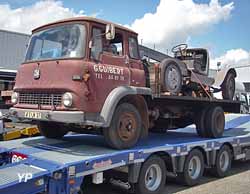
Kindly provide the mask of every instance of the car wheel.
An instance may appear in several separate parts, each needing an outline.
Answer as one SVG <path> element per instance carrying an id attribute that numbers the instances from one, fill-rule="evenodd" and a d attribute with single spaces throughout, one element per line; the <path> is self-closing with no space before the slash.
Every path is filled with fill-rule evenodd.
<path id="1" fill-rule="evenodd" d="M 226 77 L 222 85 L 222 93 L 223 99 L 232 100 L 234 96 L 235 92 L 235 77 L 233 73 L 229 73 Z"/>

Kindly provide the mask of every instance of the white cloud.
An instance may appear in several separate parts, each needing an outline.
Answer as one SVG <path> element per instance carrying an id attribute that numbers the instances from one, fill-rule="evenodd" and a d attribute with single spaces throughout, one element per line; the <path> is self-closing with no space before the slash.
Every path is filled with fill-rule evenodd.
<path id="1" fill-rule="evenodd" d="M 25 33 L 31 33 L 31 30 L 44 24 L 58 20 L 71 17 L 82 15 L 84 15 L 84 11 L 82 10 L 77 13 L 72 9 L 66 8 L 64 7 L 62 2 L 60 1 L 48 0 L 44 1 L 39 1 L 32 5 L 15 9 L 12 9 L 9 4 L 0 4 L 0 28 L 2 29 L 20 32 Z"/>
<path id="2" fill-rule="evenodd" d="M 233 49 L 226 52 L 226 53 L 219 57 L 211 60 L 211 68 L 216 68 L 217 66 L 217 62 L 221 62 L 222 63 L 222 67 L 228 65 L 233 67 L 236 68 L 237 74 L 237 81 L 242 82 L 250 82 L 250 52 L 240 48 L 241 49 Z"/>
<path id="3" fill-rule="evenodd" d="M 211 0 L 209 4 L 199 4 L 192 1 L 194 0 L 161 0 L 159 4 L 155 13 L 149 13 L 145 14 L 142 18 L 135 20 L 130 27 L 139 33 L 139 38 L 142 39 L 144 44 L 151 47 L 155 44 L 157 48 L 166 51 L 166 48 L 169 48 L 176 44 L 181 43 L 187 42 L 190 36 L 198 34 L 204 32 L 208 30 L 214 25 L 226 20 L 231 16 L 231 13 L 234 8 L 234 3 L 229 3 L 223 6 L 216 0 Z"/>

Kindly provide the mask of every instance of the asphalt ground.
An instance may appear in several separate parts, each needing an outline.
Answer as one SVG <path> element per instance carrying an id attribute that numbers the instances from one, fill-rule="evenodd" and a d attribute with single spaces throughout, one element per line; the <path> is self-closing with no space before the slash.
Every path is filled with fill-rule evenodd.
<path id="1" fill-rule="evenodd" d="M 184 186 L 172 179 L 168 179 L 166 187 L 162 194 L 250 194 L 250 161 L 246 162 L 236 161 L 238 162 L 233 162 L 231 171 L 227 177 L 219 179 L 214 177 L 210 175 L 208 170 L 204 173 L 204 177 L 201 179 L 201 183 L 197 186 L 191 187 Z M 126 194 L 129 193 L 125 190 L 119 189 L 109 184 L 102 184 L 100 185 L 88 185 L 83 193 L 86 194 Z"/>

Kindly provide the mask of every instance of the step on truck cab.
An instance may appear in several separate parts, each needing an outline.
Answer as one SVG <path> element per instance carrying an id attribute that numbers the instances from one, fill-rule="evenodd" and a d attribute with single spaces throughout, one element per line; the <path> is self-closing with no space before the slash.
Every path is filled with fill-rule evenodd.
<path id="1" fill-rule="evenodd" d="M 119 25 L 93 18 L 85 17 L 80 17 L 60 21 L 46 25 L 33 30 L 31 38 L 24 63 L 20 67 L 17 74 L 12 101 L 15 105 L 10 111 L 12 116 L 22 119 L 27 119 L 37 122 L 41 134 L 49 138 L 61 138 L 69 131 L 81 133 L 98 133 L 103 134 L 106 141 L 112 148 L 123 149 L 134 146 L 140 138 L 147 137 L 148 131 L 164 132 L 168 129 L 173 129 L 186 126 L 195 123 L 199 134 L 203 137 L 219 137 L 223 134 L 225 122 L 224 111 L 231 112 L 239 112 L 240 107 L 238 102 L 233 102 L 229 100 L 217 100 L 213 98 L 208 86 L 201 83 L 196 91 L 197 95 L 185 95 L 181 87 L 178 93 L 172 92 L 171 87 L 176 87 L 177 70 L 181 69 L 183 84 L 192 83 L 184 62 L 173 59 L 180 66 L 176 68 L 172 65 L 166 66 L 167 58 L 155 65 L 151 65 L 146 60 L 141 60 L 137 38 L 137 34 L 131 30 Z"/>

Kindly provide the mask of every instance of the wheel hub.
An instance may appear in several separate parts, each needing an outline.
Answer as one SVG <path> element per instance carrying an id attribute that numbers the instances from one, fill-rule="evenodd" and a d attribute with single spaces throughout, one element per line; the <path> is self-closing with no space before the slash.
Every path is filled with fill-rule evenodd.
<path id="1" fill-rule="evenodd" d="M 228 153 L 225 151 L 221 153 L 219 161 L 220 169 L 224 172 L 228 169 L 229 163 L 229 159 L 230 161 Z"/>
<path id="2" fill-rule="evenodd" d="M 162 178 L 162 174 L 160 166 L 156 164 L 152 164 L 147 170 L 145 176 L 145 184 L 146 188 L 150 191 L 154 191 L 158 189 L 161 183 Z"/>
<path id="3" fill-rule="evenodd" d="M 134 138 L 136 131 L 136 121 L 132 113 L 125 113 L 120 117 L 119 121 L 118 130 L 118 134 L 120 138 L 124 141 L 128 141 L 133 138 Z"/>
<path id="4" fill-rule="evenodd" d="M 179 76 L 175 68 L 171 68 L 168 73 L 167 79 L 169 86 L 173 89 L 177 88 L 178 84 L 178 76 Z"/>
<path id="5" fill-rule="evenodd" d="M 201 162 L 198 156 L 194 156 L 190 161 L 188 171 L 188 175 L 189 173 L 190 178 L 195 179 L 197 179 L 199 177 L 201 170 Z"/>

